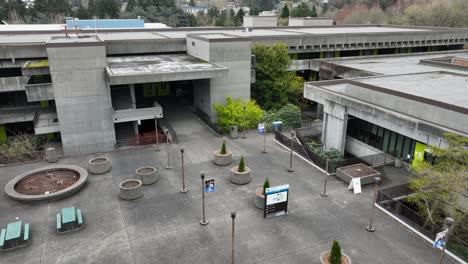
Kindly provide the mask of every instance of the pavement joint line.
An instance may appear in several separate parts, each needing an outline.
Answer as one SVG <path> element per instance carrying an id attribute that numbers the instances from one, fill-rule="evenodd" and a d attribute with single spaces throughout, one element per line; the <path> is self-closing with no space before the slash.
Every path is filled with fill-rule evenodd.
<path id="1" fill-rule="evenodd" d="M 293 155 L 294 154 L 298 157 L 303 160 L 307 163 L 311 165 L 320 171 L 325 174 L 326 173 L 323 169 L 319 167 L 315 164 L 309 161 L 300 155 L 293 151 Z M 290 149 L 281 143 L 279 142 L 275 139 L 272 140 L 284 148 L 290 151 Z M 332 174 L 328 174 L 329 177 Z"/>
<path id="2" fill-rule="evenodd" d="M 433 244 L 435 240 L 432 240 L 409 225 L 400 219 L 396 217 L 388 211 L 376 203 L 375 206 L 380 210 L 405 227 L 412 232 L 425 241 L 431 244 Z M 457 256 L 452 253 L 447 249 L 445 250 L 446 254 L 450 256 L 453 259 L 461 264 L 468 264 L 468 263 L 464 261 Z M 437 248 L 441 249 L 441 246 Z"/>
<path id="3" fill-rule="evenodd" d="M 43 240 L 42 244 L 41 251 L 40 263 L 42 263 L 44 253 L 45 241 L 46 231 L 47 225 L 48 213 L 50 206 L 50 202 L 47 202 L 46 215 L 46 217 L 44 225 L 44 231 Z"/>
<path id="4" fill-rule="evenodd" d="M 208 225 L 207 228 L 210 236 L 212 237 L 213 241 L 216 245 L 216 246 L 227 262 L 228 263 L 230 263 L 229 257 L 226 255 L 225 255 L 223 250 L 221 246 L 220 247 L 221 243 L 217 243 L 216 238 L 213 234 L 213 231 L 211 230 L 211 226 Z"/>

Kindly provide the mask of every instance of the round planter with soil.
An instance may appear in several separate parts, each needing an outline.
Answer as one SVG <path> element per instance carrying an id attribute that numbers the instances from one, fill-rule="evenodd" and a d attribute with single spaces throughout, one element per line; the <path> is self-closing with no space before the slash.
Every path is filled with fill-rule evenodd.
<path id="1" fill-rule="evenodd" d="M 90 160 L 88 164 L 90 173 L 95 174 L 102 174 L 107 172 L 110 171 L 111 167 L 111 162 L 109 158 L 105 157 L 98 157 Z"/>
<path id="2" fill-rule="evenodd" d="M 263 188 L 257 188 L 255 192 L 255 198 L 254 202 L 256 207 L 263 210 L 265 207 L 265 197 L 263 192 Z"/>
<path id="3" fill-rule="evenodd" d="M 125 180 L 120 183 L 120 197 L 125 200 L 134 200 L 140 198 L 143 194 L 143 190 L 142 183 L 140 180 L 134 179 L 128 179 L 130 180 Z"/>
<path id="4" fill-rule="evenodd" d="M 159 175 L 157 172 L 156 168 L 148 166 L 146 166 L 144 167 L 139 168 L 136 170 L 136 174 L 141 181 L 143 185 L 150 185 L 156 183 L 159 179 Z"/>
<path id="5" fill-rule="evenodd" d="M 243 172 L 239 172 L 238 170 L 238 166 L 231 168 L 231 174 L 230 181 L 233 183 L 241 185 L 247 184 L 251 182 L 253 178 L 251 175 L 251 170 L 249 167 L 245 167 L 245 169 Z"/>
<path id="6" fill-rule="evenodd" d="M 329 259 L 330 251 L 326 251 L 321 254 L 320 259 L 322 264 L 330 264 L 330 263 Z M 342 253 L 341 262 L 341 264 L 352 264 L 351 260 L 347 254 Z"/>
<path id="7" fill-rule="evenodd" d="M 232 163 L 232 152 L 228 151 L 226 151 L 226 154 L 222 154 L 221 155 L 220 150 L 218 150 L 214 152 L 214 162 L 215 164 L 220 166 L 224 166 L 228 165 Z"/>

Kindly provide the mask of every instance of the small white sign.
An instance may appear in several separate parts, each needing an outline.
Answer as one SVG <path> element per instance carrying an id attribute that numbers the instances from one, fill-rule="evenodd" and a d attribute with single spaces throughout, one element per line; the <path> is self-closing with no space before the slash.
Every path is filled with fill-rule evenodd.
<path id="1" fill-rule="evenodd" d="M 362 192 L 361 187 L 361 182 L 360 178 L 353 178 L 350 183 L 348 187 L 348 191 L 349 190 L 353 189 L 355 195 L 356 194 L 360 193 Z"/>
<path id="2" fill-rule="evenodd" d="M 265 123 L 259 123 L 258 126 L 258 131 L 260 134 L 264 134 L 265 132 Z"/>
<path id="3" fill-rule="evenodd" d="M 436 237 L 434 243 L 434 247 L 442 246 L 443 245 L 443 241 L 448 231 L 449 230 L 445 230 L 443 231 L 442 231 L 436 234 Z"/>

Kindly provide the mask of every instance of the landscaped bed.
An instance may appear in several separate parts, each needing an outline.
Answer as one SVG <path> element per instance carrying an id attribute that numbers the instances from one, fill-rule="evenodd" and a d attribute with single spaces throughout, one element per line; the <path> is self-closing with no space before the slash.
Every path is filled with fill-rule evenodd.
<path id="1" fill-rule="evenodd" d="M 69 187 L 78 181 L 80 177 L 76 171 L 69 170 L 57 169 L 58 170 L 43 171 L 33 174 L 25 178 L 18 182 L 14 188 L 17 192 L 22 194 L 29 195 L 38 195 L 43 194 L 47 192 L 51 193 L 59 191 Z"/>

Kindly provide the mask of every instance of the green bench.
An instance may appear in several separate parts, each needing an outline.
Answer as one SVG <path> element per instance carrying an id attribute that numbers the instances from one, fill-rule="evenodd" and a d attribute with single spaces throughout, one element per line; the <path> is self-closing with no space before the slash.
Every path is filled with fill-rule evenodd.
<path id="1" fill-rule="evenodd" d="M 24 229 L 22 233 L 23 221 L 16 221 L 18 222 L 9 223 L 6 228 L 1 229 L 0 234 L 0 250 L 8 250 L 23 246 L 29 244 L 29 239 L 30 227 L 28 223 L 24 224 Z M 22 240 L 21 238 L 22 235 Z"/>

